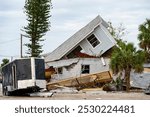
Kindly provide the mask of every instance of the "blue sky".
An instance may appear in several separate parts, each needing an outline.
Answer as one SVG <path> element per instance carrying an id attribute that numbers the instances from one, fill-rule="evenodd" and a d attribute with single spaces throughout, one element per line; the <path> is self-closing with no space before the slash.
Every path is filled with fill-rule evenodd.
<path id="1" fill-rule="evenodd" d="M 138 28 L 140 24 L 144 22 L 146 18 L 150 18 L 150 0 L 129 0 L 131 1 L 125 0 L 52 0 L 53 8 L 51 12 L 52 17 L 50 18 L 51 24 L 50 31 L 46 34 L 45 38 L 45 42 L 41 43 L 43 44 L 44 53 L 50 52 L 56 48 L 67 39 L 71 36 L 77 31 L 84 26 L 94 18 L 98 15 L 99 15 L 106 21 L 110 21 L 117 27 L 122 22 L 128 33 L 124 38 L 126 41 L 135 43 L 136 47 L 138 42 L 137 40 Z M 26 17 L 23 11 L 25 0 L 0 0 L 0 56 L 0 62 L 3 58 L 7 58 L 10 59 L 12 55 L 14 58 L 18 58 L 20 55 L 20 34 L 23 33 L 20 29 L 24 26 L 26 26 Z M 27 48 L 24 45 L 23 50 L 23 54 L 26 55 Z M 23 39 L 23 43 L 27 43 L 28 39 L 24 37 Z"/>

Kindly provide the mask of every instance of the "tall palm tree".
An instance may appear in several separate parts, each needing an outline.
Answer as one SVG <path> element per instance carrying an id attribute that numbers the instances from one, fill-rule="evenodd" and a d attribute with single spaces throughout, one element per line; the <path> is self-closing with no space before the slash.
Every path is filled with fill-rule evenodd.
<path id="1" fill-rule="evenodd" d="M 121 41 L 118 43 L 118 47 L 114 48 L 114 52 L 113 50 L 110 62 L 110 67 L 112 70 L 114 74 L 122 73 L 123 71 L 124 75 L 124 79 L 126 83 L 126 90 L 129 91 L 130 87 L 130 74 L 133 69 L 136 72 L 141 73 L 143 70 L 143 64 L 145 60 L 145 56 L 144 52 L 140 50 L 141 51 L 136 51 L 136 49 L 132 43 L 126 43 Z"/>
<path id="2" fill-rule="evenodd" d="M 145 22 L 139 26 L 139 31 L 140 31 L 138 35 L 138 38 L 140 42 L 139 44 L 140 48 L 144 49 L 146 53 L 147 62 L 150 62 L 150 19 L 146 19 L 146 22 Z"/>

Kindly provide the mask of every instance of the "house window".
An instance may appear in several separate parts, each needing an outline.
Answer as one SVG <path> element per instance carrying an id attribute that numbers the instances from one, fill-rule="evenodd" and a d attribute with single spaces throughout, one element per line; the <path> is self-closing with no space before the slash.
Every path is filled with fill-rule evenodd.
<path id="1" fill-rule="evenodd" d="M 92 46 L 95 47 L 99 44 L 100 44 L 100 41 L 96 38 L 94 34 L 91 35 L 91 36 L 87 38 L 87 39 Z"/>
<path id="2" fill-rule="evenodd" d="M 62 74 L 63 72 L 63 68 L 61 67 L 56 69 L 57 74 Z"/>
<path id="3" fill-rule="evenodd" d="M 89 74 L 90 72 L 90 65 L 82 65 L 81 68 L 81 73 L 84 74 Z"/>

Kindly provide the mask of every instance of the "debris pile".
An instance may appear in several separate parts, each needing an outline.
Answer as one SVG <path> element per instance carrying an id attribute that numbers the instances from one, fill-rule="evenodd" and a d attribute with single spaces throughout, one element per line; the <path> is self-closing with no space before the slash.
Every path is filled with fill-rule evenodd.
<path id="1" fill-rule="evenodd" d="M 105 72 L 97 73 L 93 74 L 89 74 L 78 77 L 65 79 L 53 82 L 47 83 L 47 90 L 52 90 L 57 89 L 61 87 L 76 87 L 77 90 L 80 90 L 86 88 L 101 87 L 106 83 L 111 82 L 112 80 L 112 76 L 109 71 L 107 71 Z"/>

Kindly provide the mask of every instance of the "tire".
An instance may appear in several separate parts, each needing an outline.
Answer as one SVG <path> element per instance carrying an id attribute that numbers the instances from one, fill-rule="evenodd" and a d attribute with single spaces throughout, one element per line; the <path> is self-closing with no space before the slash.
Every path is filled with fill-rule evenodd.
<path id="1" fill-rule="evenodd" d="M 3 96 L 6 96 L 6 92 L 5 94 L 6 90 L 5 92 L 6 88 L 4 87 L 3 86 L 3 90 L 2 93 L 3 91 Z"/>
<path id="2" fill-rule="evenodd" d="M 3 95 L 6 96 L 10 96 L 10 92 L 7 90 L 7 86 L 5 89 L 4 87 Z"/>

